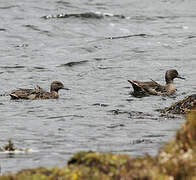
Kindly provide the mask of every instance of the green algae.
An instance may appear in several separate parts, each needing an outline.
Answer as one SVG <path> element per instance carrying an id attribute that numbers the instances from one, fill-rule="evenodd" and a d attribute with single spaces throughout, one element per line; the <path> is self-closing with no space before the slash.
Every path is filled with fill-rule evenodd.
<path id="1" fill-rule="evenodd" d="M 193 109 L 187 116 L 186 122 L 182 124 L 182 128 L 178 130 L 174 139 L 164 145 L 163 146 L 155 157 L 152 157 L 148 155 L 144 155 L 143 157 L 138 157 L 132 158 L 128 155 L 108 153 L 92 152 L 79 152 L 74 155 L 68 162 L 67 167 L 63 168 L 59 168 L 55 167 L 50 169 L 42 167 L 33 169 L 22 170 L 15 174 L 11 174 L 5 175 L 0 177 L 0 180 L 114 180 L 182 180 L 196 180 L 196 109 Z"/>
<path id="2" fill-rule="evenodd" d="M 169 175 L 175 179 L 183 180 L 186 179 L 196 179 L 196 109 L 193 109 L 187 116 L 187 121 L 183 124 L 181 129 L 177 131 L 175 138 L 171 141 L 165 144 L 163 148 L 160 151 L 158 155 L 158 160 L 160 165 L 160 171 L 161 171 Z"/>

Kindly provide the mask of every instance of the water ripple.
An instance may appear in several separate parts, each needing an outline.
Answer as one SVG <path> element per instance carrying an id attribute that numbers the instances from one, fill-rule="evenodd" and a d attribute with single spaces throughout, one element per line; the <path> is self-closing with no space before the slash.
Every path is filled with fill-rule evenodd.
<path id="1" fill-rule="evenodd" d="M 60 65 L 60 67 L 67 67 L 65 66 L 71 67 L 84 64 L 88 62 L 88 60 L 85 60 L 81 61 L 76 61 L 78 62 L 74 61 L 63 64 Z M 59 66 L 58 65 L 58 67 L 59 67 Z"/>
<path id="2" fill-rule="evenodd" d="M 5 69 L 21 69 L 25 68 L 25 66 L 17 65 L 15 66 L 0 66 L 0 68 Z"/>
<path id="3" fill-rule="evenodd" d="M 41 17 L 45 19 L 58 18 L 68 18 L 72 17 L 79 18 L 97 19 L 103 19 L 105 17 L 116 17 L 122 19 L 129 19 L 129 17 L 125 17 L 124 15 L 118 15 L 110 13 L 93 12 L 86 12 L 84 13 L 77 13 L 65 14 L 49 15 L 48 15 Z"/>

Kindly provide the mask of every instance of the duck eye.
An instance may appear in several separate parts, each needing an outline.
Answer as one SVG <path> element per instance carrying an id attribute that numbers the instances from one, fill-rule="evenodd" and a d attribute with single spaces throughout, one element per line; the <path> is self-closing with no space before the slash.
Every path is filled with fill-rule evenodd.
<path id="1" fill-rule="evenodd" d="M 62 84 L 61 83 L 57 83 L 58 86 L 62 86 Z"/>

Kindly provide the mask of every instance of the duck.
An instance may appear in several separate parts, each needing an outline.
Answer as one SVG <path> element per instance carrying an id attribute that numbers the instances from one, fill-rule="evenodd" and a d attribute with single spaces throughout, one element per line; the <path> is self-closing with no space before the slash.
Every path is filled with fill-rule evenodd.
<path id="1" fill-rule="evenodd" d="M 38 85 L 33 89 L 25 89 L 21 88 L 17 90 L 14 90 L 9 94 L 12 100 L 21 99 L 27 99 L 31 100 L 40 99 L 58 99 L 59 97 L 58 91 L 61 89 L 69 90 L 69 89 L 64 87 L 63 83 L 59 81 L 53 81 L 51 84 L 50 88 L 50 92 L 45 91 Z"/>
<path id="2" fill-rule="evenodd" d="M 184 79 L 186 78 L 181 77 L 178 73 L 176 69 L 169 69 L 171 70 L 167 70 L 165 74 L 165 79 L 166 83 L 165 85 L 161 85 L 155 81 L 151 79 L 152 80 L 148 82 L 144 82 L 132 80 L 128 80 L 129 83 L 131 83 L 134 90 L 133 93 L 133 95 L 140 95 L 138 94 L 145 95 L 171 95 L 175 93 L 176 89 L 173 82 L 175 78 Z"/>
<path id="3" fill-rule="evenodd" d="M 193 95 L 186 96 L 184 99 L 180 100 L 177 102 L 168 107 L 161 111 L 162 112 L 166 113 L 181 114 L 186 114 L 190 112 L 191 110 L 195 108 L 196 110 L 196 94 L 191 94 Z"/>

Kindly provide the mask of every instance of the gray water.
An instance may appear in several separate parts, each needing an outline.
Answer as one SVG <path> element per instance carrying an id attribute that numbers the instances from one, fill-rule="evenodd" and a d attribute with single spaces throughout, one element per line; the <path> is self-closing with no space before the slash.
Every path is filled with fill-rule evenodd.
<path id="1" fill-rule="evenodd" d="M 171 139 L 184 120 L 184 117 L 162 116 L 157 110 L 170 105 L 180 99 L 196 92 L 195 80 L 196 70 L 196 0 L 125 0 L 121 1 L 113 0 L 76 0 L 72 1 L 56 0 L 31 0 L 25 1 L 1 0 L 0 5 L 0 94 L 7 93 L 14 89 L 21 88 L 32 88 L 39 84 L 42 88 L 49 90 L 50 83 L 55 80 L 62 81 L 70 91 L 60 91 L 60 98 L 56 100 L 31 101 L 25 100 L 12 101 L 9 96 L 0 96 L 0 146 L 5 145 L 10 137 L 18 148 L 32 148 L 35 151 L 24 154 L 0 154 L 0 160 L 1 172 L 11 171 L 15 172 L 24 168 L 30 168 L 42 166 L 50 167 L 55 166 L 63 167 L 71 156 L 78 151 L 110 151 L 116 153 L 127 153 L 134 157 L 146 153 L 155 155 L 163 143 Z M 181 75 L 186 77 L 186 81 L 176 80 L 175 85 L 178 90 L 174 96 L 168 97 L 153 96 L 137 98 L 131 95 L 132 89 L 127 79 L 140 80 L 154 79 L 163 85 L 165 70 L 176 68 Z M 60 15 L 67 18 L 58 18 Z"/>

